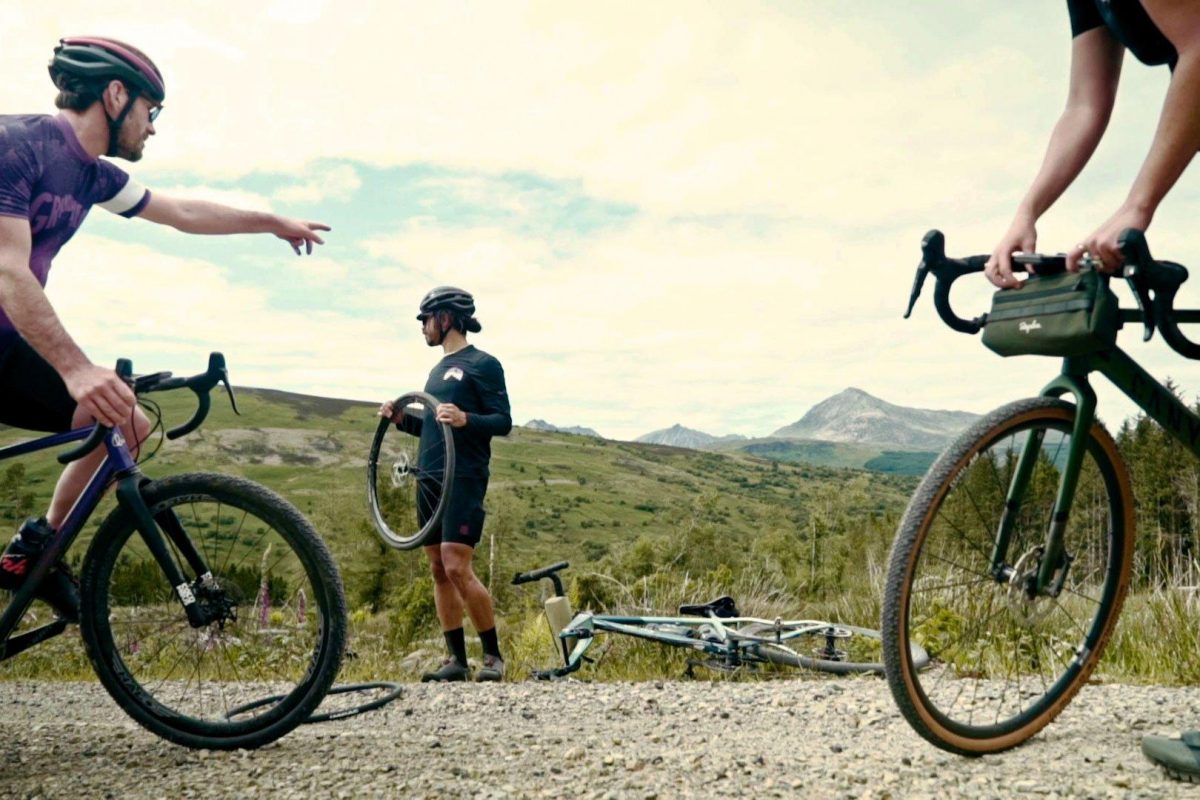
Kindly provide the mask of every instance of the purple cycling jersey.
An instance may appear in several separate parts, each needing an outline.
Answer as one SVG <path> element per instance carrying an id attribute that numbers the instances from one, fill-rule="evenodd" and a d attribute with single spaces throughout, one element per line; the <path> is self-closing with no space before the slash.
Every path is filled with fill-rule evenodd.
<path id="1" fill-rule="evenodd" d="M 149 200 L 149 192 L 118 167 L 107 161 L 91 157 L 84 149 L 65 117 L 44 115 L 0 115 L 0 215 L 28 219 L 31 232 L 30 270 L 44 287 L 53 258 L 81 225 L 92 205 L 98 204 L 107 210 L 129 218 L 139 214 Z M 16 333 L 7 315 L 0 309 L 0 348 Z"/>

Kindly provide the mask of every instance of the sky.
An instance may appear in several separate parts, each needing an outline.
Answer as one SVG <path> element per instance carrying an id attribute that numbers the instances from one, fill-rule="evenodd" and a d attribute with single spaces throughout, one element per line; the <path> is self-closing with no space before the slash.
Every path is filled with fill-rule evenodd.
<path id="1" fill-rule="evenodd" d="M 926 230 L 944 230 L 951 256 L 991 251 L 1035 173 L 1065 98 L 1070 39 L 1065 3 L 847 0 L 772 2 L 327 2 L 320 0 L 183 3 L 0 3 L 0 111 L 53 113 L 53 90 L 44 68 L 58 37 L 89 34 L 119 37 L 147 51 L 166 75 L 167 101 L 140 163 L 117 162 L 156 193 L 208 199 L 330 224 L 326 245 L 305 259 L 271 236 L 199 237 L 96 210 L 55 261 L 46 290 L 69 331 L 97 364 L 129 356 L 137 371 L 200 372 L 210 350 L 224 351 L 236 384 L 378 402 L 421 387 L 440 354 L 426 347 L 414 316 L 420 297 L 434 285 L 455 284 L 474 292 L 483 331 L 469 338 L 504 364 L 515 421 L 588 426 L 611 438 L 630 438 L 677 423 L 714 434 L 768 435 L 850 385 L 899 405 L 984 412 L 1009 399 L 1036 394 L 1059 368 L 1051 359 L 1002 359 L 940 323 L 927 295 L 909 320 L 901 319 Z M 1148 149 L 1170 73 L 1127 59 L 1116 110 L 1105 139 L 1083 175 L 1039 224 L 1041 251 L 1067 250 L 1117 209 Z M 1187 264 L 1199 254 L 1200 169 L 1190 170 L 1161 207 L 1148 236 L 1155 254 Z M 1137 333 L 1122 337 L 1126 349 L 1154 374 L 1200 392 L 1200 369 Z M 1112 428 L 1136 409 L 1099 377 L 1100 414 Z M 986 311 L 990 292 L 982 276 L 955 292 L 965 317 Z"/>

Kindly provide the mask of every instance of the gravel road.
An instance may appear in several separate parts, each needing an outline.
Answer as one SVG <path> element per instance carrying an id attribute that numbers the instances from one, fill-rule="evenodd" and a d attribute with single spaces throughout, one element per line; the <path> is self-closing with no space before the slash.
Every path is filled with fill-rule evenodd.
<path id="1" fill-rule="evenodd" d="M 1200 724 L 1200 689 L 1110 686 L 1088 686 L 1053 725 L 1016 752 L 970 760 L 942 753 L 915 736 L 894 710 L 886 685 L 879 679 L 798 679 L 757 682 L 547 683 L 411 685 L 393 705 L 352 720 L 306 726 L 261 751 L 218 753 L 186 750 L 163 742 L 129 721 L 96 683 L 0 683 L 1 708 L 0 798 L 355 797 L 535 797 L 658 798 L 730 796 L 852 798 L 1108 798 L 1196 797 L 1200 790 L 1170 780 L 1141 756 L 1138 742 L 1144 733 L 1174 733 L 1180 726 Z"/>

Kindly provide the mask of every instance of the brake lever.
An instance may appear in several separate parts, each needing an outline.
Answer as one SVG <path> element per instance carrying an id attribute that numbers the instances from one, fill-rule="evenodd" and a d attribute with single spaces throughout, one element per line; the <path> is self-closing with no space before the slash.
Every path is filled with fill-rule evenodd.
<path id="1" fill-rule="evenodd" d="M 236 415 L 240 415 L 240 411 L 237 404 L 235 394 L 229 379 L 227 368 L 222 368 L 220 372 L 220 383 L 222 383 L 229 397 L 233 411 Z"/>
<path id="2" fill-rule="evenodd" d="M 1152 338 L 1156 323 L 1154 317 L 1153 305 L 1150 289 L 1150 277 L 1146 272 L 1146 267 L 1153 262 L 1142 231 L 1130 228 L 1123 231 L 1118 238 L 1118 245 L 1126 262 L 1122 274 L 1134 294 L 1138 308 L 1142 315 L 1144 326 L 1143 341 L 1147 342 Z"/>
<path id="3" fill-rule="evenodd" d="M 928 274 L 929 269 L 923 260 L 917 268 L 912 289 L 906 311 L 903 316 L 904 320 L 909 318 L 921 293 L 926 278 Z"/>

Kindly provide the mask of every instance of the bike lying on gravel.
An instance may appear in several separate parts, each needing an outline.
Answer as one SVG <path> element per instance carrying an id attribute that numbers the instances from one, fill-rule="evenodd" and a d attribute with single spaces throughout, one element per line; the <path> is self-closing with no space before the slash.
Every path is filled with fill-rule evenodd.
<path id="1" fill-rule="evenodd" d="M 1127 229 L 1119 240 L 1125 263 L 1124 275 L 1137 301 L 1137 310 L 1120 309 L 1107 278 L 1087 263 L 1079 274 L 1065 273 L 1062 256 L 1015 256 L 1016 268 L 1036 272 L 1021 289 L 996 292 L 991 313 L 969 321 L 954 314 L 949 289 L 958 277 L 983 270 L 988 257 L 946 258 L 942 233 L 933 231 L 926 235 L 908 310 L 912 310 L 928 273 L 936 277 L 935 304 L 942 321 L 955 330 L 970 334 L 994 325 L 990 347 L 1002 354 L 1063 355 L 1061 374 L 1034 397 L 1003 405 L 976 423 L 942 453 L 916 490 L 901 521 L 890 556 L 881 629 L 888 683 L 904 716 L 919 734 L 942 749 L 965 755 L 992 753 L 1019 745 L 1054 719 L 1090 677 L 1114 628 L 1130 581 L 1134 536 L 1134 501 L 1128 471 L 1109 433 L 1096 419 L 1096 396 L 1087 379 L 1093 371 L 1104 375 L 1176 438 L 1200 456 L 1200 418 L 1114 344 L 1121 324 L 1143 322 L 1145 341 L 1158 329 L 1171 348 L 1187 358 L 1200 358 L 1200 347 L 1181 334 L 1178 324 L 1200 322 L 1200 311 L 1173 309 L 1174 297 L 1188 273 L 1181 265 L 1152 259 L 1142 233 Z M 908 645 L 917 638 L 929 649 L 932 665 L 920 672 Z"/>
<path id="2" fill-rule="evenodd" d="M 614 633 L 700 651 L 705 657 L 689 661 L 687 674 L 690 678 L 694 665 L 725 672 L 771 665 L 801 667 L 837 674 L 884 672 L 878 657 L 880 633 L 865 628 L 811 620 L 770 620 L 740 616 L 734 600 L 727 595 L 705 604 L 681 605 L 679 618 L 598 614 L 588 611 L 573 616 L 559 573 L 570 565 L 566 561 L 513 576 L 513 586 L 545 579 L 551 581 L 555 592 L 543 605 L 553 635 L 561 642 L 563 666 L 535 672 L 537 679 L 559 678 L 577 671 L 587 659 L 585 655 L 599 633 Z M 922 665 L 928 659 L 924 649 L 914 643 L 911 656 L 914 663 Z"/>
<path id="3" fill-rule="evenodd" d="M 76 614 L 60 610 L 54 622 L 13 635 L 44 581 L 86 525 L 110 485 L 115 483 L 117 505 L 95 530 L 82 564 L 77 618 L 89 660 L 109 695 L 138 723 L 163 738 L 188 747 L 216 749 L 255 748 L 277 739 L 308 719 L 323 700 L 340 667 L 345 643 L 347 622 L 341 579 L 328 550 L 303 514 L 278 495 L 246 479 L 211 473 L 188 473 L 153 481 L 144 476 L 120 431 L 98 424 L 0 449 L 0 460 L 82 440 L 79 446 L 57 457 L 65 465 L 103 445 L 107 454 L 63 524 L 39 555 L 0 617 L 0 661 L 63 632 Z M 204 373 L 183 379 L 165 372 L 133 378 L 131 362 L 121 359 L 115 368 L 140 398 L 148 393 L 187 388 L 196 395 L 198 407 L 190 421 L 164 434 L 174 440 L 198 428 L 208 414 L 212 389 L 223 383 L 237 412 L 223 356 L 214 352 Z M 158 410 L 151 401 L 138 399 L 153 415 Z M 254 700 L 265 691 L 273 695 L 267 702 Z"/>

